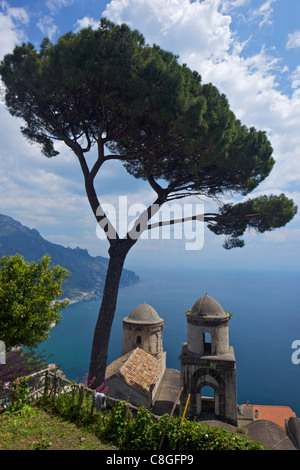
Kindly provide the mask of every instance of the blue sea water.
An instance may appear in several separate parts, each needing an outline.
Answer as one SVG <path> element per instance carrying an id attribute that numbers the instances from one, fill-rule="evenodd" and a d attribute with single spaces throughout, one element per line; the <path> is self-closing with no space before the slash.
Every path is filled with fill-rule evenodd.
<path id="1" fill-rule="evenodd" d="M 118 302 L 110 340 L 108 362 L 112 361 L 121 354 L 122 332 L 122 320 L 139 304 L 145 302 L 153 306 L 164 320 L 163 346 L 167 354 L 167 367 L 180 369 L 179 357 L 181 348 L 187 337 L 185 310 L 189 310 L 197 299 L 206 293 L 217 300 L 224 309 L 233 313 L 230 323 L 229 332 L 230 344 L 234 347 L 237 369 L 237 397 L 239 405 L 248 401 L 253 404 L 290 406 L 300 418 L 300 365 L 292 363 L 292 343 L 296 340 L 300 340 L 300 323 L 299 272 L 272 272 L 192 270 L 155 270 L 146 269 L 139 273 L 142 282 L 130 286 L 121 288 L 119 292 Z M 93 334 L 100 304 L 100 299 L 70 304 L 63 312 L 63 319 L 51 332 L 50 338 L 39 346 L 46 355 L 53 354 L 51 361 L 61 366 L 67 377 L 71 379 L 82 378 L 88 371 Z"/>

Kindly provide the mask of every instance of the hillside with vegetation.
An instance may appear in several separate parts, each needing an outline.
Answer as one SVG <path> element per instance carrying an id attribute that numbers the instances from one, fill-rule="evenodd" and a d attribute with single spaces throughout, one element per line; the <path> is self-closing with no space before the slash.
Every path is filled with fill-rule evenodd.
<path id="1" fill-rule="evenodd" d="M 27 262 L 37 261 L 45 255 L 50 255 L 52 265 L 59 265 L 67 269 L 71 272 L 71 276 L 64 284 L 64 296 L 72 299 L 79 296 L 86 298 L 99 298 L 103 290 L 108 263 L 108 258 L 98 256 L 94 257 L 90 255 L 86 249 L 65 247 L 61 245 L 52 243 L 43 238 L 37 230 L 28 228 L 12 218 L 8 216 L 0 214 L 0 257 L 7 255 L 14 255 L 19 252 Z M 132 271 L 123 268 L 120 286 L 124 286 L 139 282 L 139 277 Z"/>
<path id="2" fill-rule="evenodd" d="M 237 428 L 235 433 L 224 427 L 215 426 L 211 427 L 206 423 L 168 415 L 156 416 L 152 415 L 151 411 L 142 406 L 134 410 L 130 410 L 130 405 L 123 401 L 116 401 L 113 405 L 101 410 L 95 410 L 92 391 L 85 385 L 72 383 L 60 393 L 54 393 L 49 388 L 49 394 L 43 391 L 41 396 L 34 401 L 28 400 L 30 388 L 28 385 L 31 378 L 27 377 L 16 381 L 13 387 L 13 399 L 10 407 L 5 410 L 0 411 L 0 450 L 43 450 L 78 449 L 101 450 L 160 451 L 190 452 L 202 450 L 263 450 L 267 448 L 261 443 L 250 440 L 246 435 L 242 435 Z"/>

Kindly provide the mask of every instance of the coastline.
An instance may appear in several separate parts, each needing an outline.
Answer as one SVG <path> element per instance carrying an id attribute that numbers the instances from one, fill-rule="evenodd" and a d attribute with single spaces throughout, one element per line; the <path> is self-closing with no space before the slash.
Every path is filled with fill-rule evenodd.
<path id="1" fill-rule="evenodd" d="M 58 302 L 62 302 L 67 300 L 69 305 L 85 301 L 92 300 L 96 300 L 101 298 L 101 295 L 96 295 L 95 293 L 91 292 L 83 292 L 71 298 L 67 297 L 63 297 L 63 298 L 58 300 Z M 54 322 L 50 325 L 50 329 L 52 329 L 58 324 Z"/>
<path id="2" fill-rule="evenodd" d="M 89 292 L 81 292 L 71 297 L 67 297 L 67 296 L 60 299 L 61 301 L 65 300 L 69 300 L 69 305 L 72 304 L 84 301 L 101 299 L 102 295 L 102 292 L 98 294 L 97 294 L 93 291 Z M 120 284 L 119 288 L 127 287 L 135 284 L 140 282 L 140 279 L 129 282 Z"/>
<path id="3" fill-rule="evenodd" d="M 70 304 L 72 304 L 84 301 L 92 300 L 96 300 L 101 298 L 102 294 L 98 295 L 100 294 L 97 295 L 93 292 L 81 292 L 81 293 L 75 296 L 70 298 L 68 297 L 63 298 L 62 300 L 68 300 L 70 306 Z"/>
<path id="4" fill-rule="evenodd" d="M 77 295 L 73 297 L 64 297 L 56 301 L 61 302 L 68 300 L 68 305 L 69 305 L 86 301 L 93 300 L 97 300 L 101 299 L 103 293 L 99 294 L 95 294 L 92 290 L 92 292 L 82 292 Z M 129 286 L 136 283 L 136 282 L 140 282 L 140 280 L 138 281 L 122 285 L 120 288 Z M 50 325 L 50 329 L 54 328 L 57 324 L 55 322 Z"/>

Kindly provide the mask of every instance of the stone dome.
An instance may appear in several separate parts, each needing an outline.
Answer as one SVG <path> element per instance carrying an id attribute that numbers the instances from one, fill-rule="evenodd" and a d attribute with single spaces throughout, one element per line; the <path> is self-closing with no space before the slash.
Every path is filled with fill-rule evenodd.
<path id="1" fill-rule="evenodd" d="M 153 324 L 159 323 L 163 322 L 163 319 L 159 317 L 159 316 L 155 309 L 151 306 L 145 303 L 143 303 L 133 309 L 129 316 L 124 319 L 124 321 L 132 323 Z"/>
<path id="2" fill-rule="evenodd" d="M 212 318 L 228 318 L 228 314 L 224 311 L 220 304 L 214 299 L 206 294 L 198 299 L 193 306 L 190 312 L 192 314 L 197 315 L 197 317 Z"/>

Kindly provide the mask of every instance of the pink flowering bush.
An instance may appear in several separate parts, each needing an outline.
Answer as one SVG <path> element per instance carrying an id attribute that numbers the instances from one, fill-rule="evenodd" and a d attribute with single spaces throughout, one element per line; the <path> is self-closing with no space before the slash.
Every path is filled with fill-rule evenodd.
<path id="1" fill-rule="evenodd" d="M 88 379 L 88 373 L 86 373 L 83 378 L 83 383 L 87 388 L 91 388 L 91 389 L 95 388 L 93 386 L 96 379 L 96 377 L 93 377 L 89 382 Z M 95 390 L 100 393 L 107 394 L 108 388 L 109 387 L 104 387 L 104 383 L 103 383 L 99 385 Z"/>

